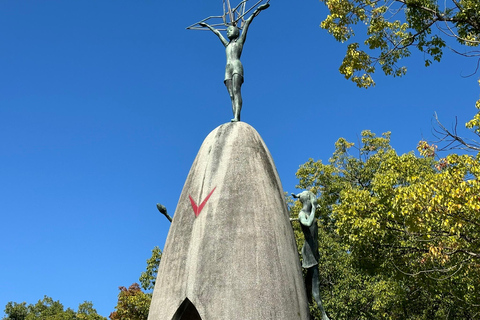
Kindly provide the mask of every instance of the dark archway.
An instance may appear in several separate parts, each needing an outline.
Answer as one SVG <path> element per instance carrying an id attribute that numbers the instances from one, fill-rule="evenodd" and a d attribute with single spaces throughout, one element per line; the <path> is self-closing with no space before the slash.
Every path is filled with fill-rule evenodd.
<path id="1" fill-rule="evenodd" d="M 173 317 L 172 320 L 202 320 L 199 313 L 193 303 L 187 298 L 185 298 L 185 299 L 179 307 Z"/>

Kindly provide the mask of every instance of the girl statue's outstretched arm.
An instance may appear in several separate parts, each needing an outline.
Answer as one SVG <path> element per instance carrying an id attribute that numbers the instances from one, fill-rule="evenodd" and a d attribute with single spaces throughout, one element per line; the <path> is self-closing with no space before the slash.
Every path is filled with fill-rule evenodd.
<path id="1" fill-rule="evenodd" d="M 240 36 L 238 42 L 239 40 L 242 44 L 245 42 L 248 29 L 250 25 L 253 20 L 260 12 L 261 11 L 267 9 L 270 5 L 269 3 L 265 3 L 265 4 L 259 6 L 250 17 L 246 20 L 241 36 Z"/>
<path id="2" fill-rule="evenodd" d="M 212 27 L 206 23 L 204 22 L 200 22 L 199 25 L 205 27 L 206 27 L 212 31 L 215 35 L 217 35 L 220 40 L 225 47 L 227 46 L 229 42 L 226 40 L 218 30 Z"/>

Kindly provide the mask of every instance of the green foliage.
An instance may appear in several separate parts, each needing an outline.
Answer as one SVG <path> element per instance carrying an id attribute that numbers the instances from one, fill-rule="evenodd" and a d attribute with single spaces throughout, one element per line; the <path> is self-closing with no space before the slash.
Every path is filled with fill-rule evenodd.
<path id="1" fill-rule="evenodd" d="M 146 271 L 142 272 L 139 280 L 143 289 L 148 291 L 149 290 L 153 290 L 155 285 L 159 264 L 161 259 L 162 253 L 158 246 L 155 246 L 152 251 L 152 255 L 147 261 L 147 266 Z"/>
<path id="2" fill-rule="evenodd" d="M 12 302 L 7 303 L 5 310 L 5 317 L 1 320 L 32 320 L 36 319 L 47 320 L 106 320 L 106 318 L 98 315 L 91 302 L 85 302 L 79 305 L 77 313 L 68 307 L 65 311 L 62 304 L 58 301 L 55 301 L 51 298 L 46 296 L 33 305 L 28 305 L 24 302 L 20 303 Z M 124 287 L 119 287 L 120 292 L 118 298 L 118 302 L 114 312 L 108 317 L 112 320 L 147 320 L 152 294 L 143 292 L 138 284 L 134 283 L 128 289 Z M 162 253 L 158 247 L 154 247 L 152 251 L 152 255 L 147 261 L 147 266 L 146 271 L 141 273 L 140 281 L 144 290 L 153 290 Z"/>
<path id="3" fill-rule="evenodd" d="M 76 319 L 81 320 L 79 319 L 86 320 L 106 320 L 106 318 L 101 316 L 97 314 L 97 312 L 93 307 L 93 303 L 86 301 L 85 302 L 79 305 L 78 310 L 76 315 Z"/>
<path id="4" fill-rule="evenodd" d="M 28 309 L 26 303 L 26 302 L 19 303 L 13 302 L 8 302 L 6 306 L 4 311 L 6 315 L 6 317 L 2 319 L 7 320 L 7 319 L 12 320 L 25 320 L 28 314 Z"/>
<path id="5" fill-rule="evenodd" d="M 111 313 L 109 317 L 112 320 L 147 320 L 152 296 L 152 293 L 147 293 L 143 292 L 138 284 L 134 282 L 128 289 L 124 287 L 119 287 L 120 291 L 118 298 L 118 302 L 114 312 Z M 146 271 L 143 271 L 139 279 L 144 290 L 153 290 L 155 285 L 159 264 L 161 259 L 162 253 L 159 247 L 155 246 L 152 251 L 152 256 L 147 261 L 147 266 Z"/>
<path id="6" fill-rule="evenodd" d="M 48 320 L 105 320 L 107 319 L 99 315 L 98 315 L 91 302 L 85 302 L 79 305 L 77 313 L 69 308 L 65 310 L 63 305 L 59 301 L 55 301 L 51 298 L 46 296 L 35 304 L 28 305 L 24 302 L 20 303 L 12 302 L 7 303 L 5 310 L 5 316 L 2 320 L 33 320 L 37 319 Z"/>
<path id="7" fill-rule="evenodd" d="M 480 98 L 478 101 L 477 99 L 475 106 L 478 111 L 477 112 L 473 119 L 472 119 L 465 124 L 466 128 L 467 128 L 473 131 L 476 135 L 480 137 Z M 479 82 L 480 85 L 480 79 L 478 82 Z"/>
<path id="8" fill-rule="evenodd" d="M 423 141 L 417 147 L 423 156 L 417 157 L 412 153 L 398 155 L 390 145 L 390 132 L 378 137 L 369 131 L 364 131 L 358 147 L 342 138 L 337 141 L 335 151 L 328 164 L 310 160 L 298 169 L 299 188 L 306 189 L 318 194 L 320 230 L 321 273 L 325 311 L 335 319 L 470 319 L 480 312 L 480 203 L 480 163 L 478 157 L 452 154 L 443 159 L 435 160 L 436 148 Z M 354 149 L 356 156 L 350 154 Z"/>
<path id="9" fill-rule="evenodd" d="M 112 320 L 145 320 L 148 318 L 148 314 L 151 300 L 151 294 L 145 293 L 141 290 L 140 286 L 136 283 L 133 283 L 128 289 L 124 287 L 119 287 L 120 292 L 118 298 L 118 302 L 114 312 L 111 313 L 109 317 Z"/>
<path id="10" fill-rule="evenodd" d="M 406 67 L 396 65 L 400 60 L 411 55 L 410 48 L 415 48 L 424 53 L 425 66 L 429 66 L 434 61 L 440 61 L 448 38 L 455 38 L 460 45 L 473 47 L 480 45 L 480 4 L 478 0 L 448 0 L 444 1 L 430 0 L 383 0 L 379 1 L 365 0 L 320 0 L 328 7 L 329 15 L 321 24 L 336 40 L 343 43 L 355 38 L 359 38 L 358 34 L 364 33 L 363 44 L 359 41 L 348 43 L 346 55 L 340 68 L 340 73 L 361 87 L 365 88 L 376 85 L 371 77 L 379 65 L 386 75 L 401 76 L 407 72 Z M 478 53 L 467 53 L 466 55 L 478 55 Z"/>

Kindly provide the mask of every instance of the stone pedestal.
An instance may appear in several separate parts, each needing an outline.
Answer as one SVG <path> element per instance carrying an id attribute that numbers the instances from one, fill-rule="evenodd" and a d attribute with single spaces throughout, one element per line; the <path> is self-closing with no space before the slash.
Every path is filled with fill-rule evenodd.
<path id="1" fill-rule="evenodd" d="M 209 134 L 202 145 L 188 175 L 175 212 L 163 253 L 149 314 L 148 320 L 183 320 L 188 319 L 221 320 L 309 319 L 308 304 L 297 251 L 280 180 L 270 154 L 262 139 L 253 127 L 243 122 L 235 122 L 221 125 Z"/>

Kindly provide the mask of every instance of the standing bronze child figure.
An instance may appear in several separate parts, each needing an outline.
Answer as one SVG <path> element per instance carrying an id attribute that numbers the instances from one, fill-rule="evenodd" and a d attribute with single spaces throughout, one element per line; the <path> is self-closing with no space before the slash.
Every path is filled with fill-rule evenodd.
<path id="1" fill-rule="evenodd" d="M 227 28 L 227 33 L 228 41 L 224 38 L 220 31 L 203 22 L 198 23 L 202 26 L 208 28 L 215 34 L 216 34 L 226 49 L 226 63 L 225 78 L 224 82 L 226 86 L 232 102 L 232 109 L 234 117 L 231 122 L 240 121 L 240 114 L 242 107 L 241 87 L 244 81 L 244 75 L 243 66 L 240 59 L 249 27 L 252 21 L 262 10 L 267 9 L 270 5 L 267 3 L 258 7 L 250 17 L 245 22 L 242 33 L 240 35 L 240 30 L 234 23 Z"/>
<path id="2" fill-rule="evenodd" d="M 324 310 L 320 295 L 319 282 L 319 272 L 318 263 L 319 259 L 318 242 L 318 229 L 317 220 L 315 217 L 315 212 L 317 205 L 317 200 L 315 195 L 309 191 L 304 191 L 296 195 L 292 193 L 292 196 L 299 199 L 303 206 L 298 216 L 298 219 L 290 219 L 293 220 L 299 220 L 305 239 L 305 241 L 301 251 L 303 260 L 302 261 L 302 267 L 307 270 L 305 281 L 307 292 L 307 297 L 311 303 L 312 295 L 322 313 L 322 320 L 329 320 L 329 319 Z"/>

